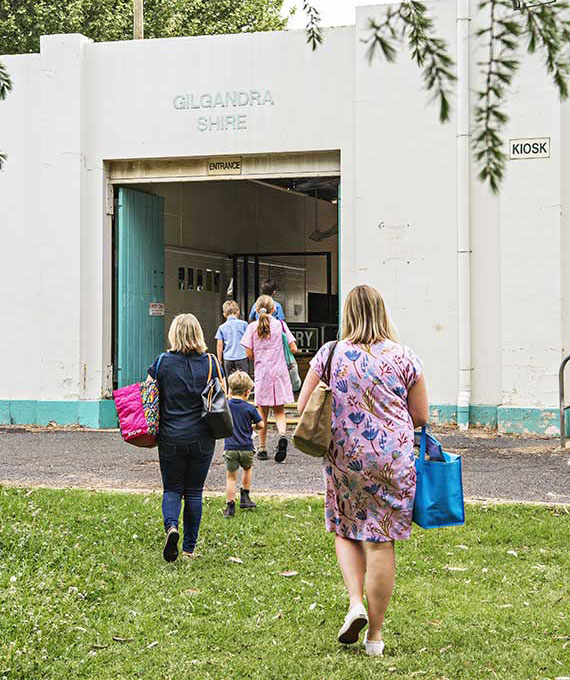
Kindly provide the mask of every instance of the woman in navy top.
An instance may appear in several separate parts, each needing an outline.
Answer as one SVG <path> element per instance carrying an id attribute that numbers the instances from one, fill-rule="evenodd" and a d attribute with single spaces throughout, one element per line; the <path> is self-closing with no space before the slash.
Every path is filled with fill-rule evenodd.
<path id="1" fill-rule="evenodd" d="M 202 500 L 203 488 L 213 455 L 215 443 L 206 424 L 202 419 L 202 393 L 207 384 L 209 364 L 202 328 L 193 314 L 180 314 L 173 319 L 168 335 L 170 350 L 157 358 L 147 372 L 158 381 L 160 406 L 158 445 L 160 467 L 163 484 L 162 511 L 167 538 L 163 553 L 165 561 L 174 561 L 178 556 L 179 531 L 178 526 L 183 498 L 184 502 L 183 525 L 184 529 L 183 548 L 183 557 L 193 557 L 202 514 Z"/>

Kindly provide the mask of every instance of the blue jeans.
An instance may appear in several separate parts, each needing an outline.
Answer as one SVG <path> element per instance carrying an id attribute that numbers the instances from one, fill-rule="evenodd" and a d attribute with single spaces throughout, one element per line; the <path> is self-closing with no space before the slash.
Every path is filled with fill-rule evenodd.
<path id="1" fill-rule="evenodd" d="M 163 485 L 162 512 L 166 531 L 171 526 L 178 527 L 183 497 L 184 501 L 183 528 L 184 526 L 183 550 L 187 552 L 193 552 L 197 541 L 202 513 L 202 498 L 203 488 L 215 449 L 215 440 L 210 438 L 205 438 L 188 444 L 177 444 L 159 443 L 159 459 Z"/>

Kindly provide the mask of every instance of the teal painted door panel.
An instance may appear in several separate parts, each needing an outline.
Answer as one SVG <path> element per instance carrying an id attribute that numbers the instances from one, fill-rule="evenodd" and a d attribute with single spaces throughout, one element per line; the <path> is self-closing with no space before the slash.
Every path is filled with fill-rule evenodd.
<path id="1" fill-rule="evenodd" d="M 120 387 L 145 379 L 148 368 L 154 359 L 164 348 L 164 316 L 150 316 L 149 310 L 151 302 L 164 303 L 164 198 L 127 188 L 120 188 L 118 196 L 117 227 L 116 239 L 117 249 L 117 380 Z"/>

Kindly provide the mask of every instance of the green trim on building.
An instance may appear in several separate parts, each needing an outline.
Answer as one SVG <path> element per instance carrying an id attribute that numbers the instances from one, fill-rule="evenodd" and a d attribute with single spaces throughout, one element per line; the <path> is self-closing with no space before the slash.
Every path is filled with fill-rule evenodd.
<path id="1" fill-rule="evenodd" d="M 61 401 L 31 400 L 0 400 L 0 425 L 47 425 L 52 422 L 58 425 L 69 425 L 76 424 L 93 429 L 116 428 L 118 424 L 114 401 L 108 400 L 84 401 L 75 400 Z M 469 407 L 469 421 L 471 425 L 489 427 L 504 433 L 536 434 L 551 436 L 559 436 L 559 411 L 554 408 L 547 409 L 503 406 L 479 405 L 475 404 Z M 450 404 L 431 404 L 430 409 L 430 419 L 433 424 L 457 424 L 457 406 Z M 570 416 L 567 416 L 566 429 L 570 436 Z"/>
<path id="2" fill-rule="evenodd" d="M 433 423 L 442 424 L 457 424 L 457 405 L 438 405 L 430 404 L 430 419 Z"/>
<path id="3" fill-rule="evenodd" d="M 503 406 L 479 405 L 470 405 L 469 412 L 469 425 L 498 429 L 501 433 L 512 433 L 535 434 L 553 436 L 559 435 L 559 414 L 557 409 L 547 409 Z M 445 404 L 443 405 L 435 404 L 430 406 L 430 417 L 433 423 L 442 424 L 457 424 L 457 406 Z M 570 432 L 570 418 L 567 418 L 566 430 Z"/>
<path id="4" fill-rule="evenodd" d="M 498 412 L 498 432 L 507 433 L 537 434 L 555 436 L 560 435 L 559 414 L 558 409 L 551 408 L 547 409 L 504 406 L 499 406 L 497 410 Z"/>
<path id="5" fill-rule="evenodd" d="M 52 422 L 58 425 L 68 425 L 77 424 L 94 429 L 109 428 L 114 428 L 118 426 L 114 400 L 83 401 L 75 400 L 58 401 L 36 400 L 0 400 L 0 425 L 47 425 Z"/>

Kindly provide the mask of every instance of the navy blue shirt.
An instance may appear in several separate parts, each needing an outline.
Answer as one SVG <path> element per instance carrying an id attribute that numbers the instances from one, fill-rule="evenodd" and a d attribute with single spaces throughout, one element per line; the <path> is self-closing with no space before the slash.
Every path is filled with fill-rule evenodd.
<path id="1" fill-rule="evenodd" d="M 180 352 L 165 352 L 158 368 L 158 377 L 156 373 L 158 356 L 148 370 L 149 375 L 158 380 L 160 413 L 158 442 L 177 444 L 189 443 L 204 438 L 212 438 L 206 423 L 202 419 L 202 400 L 201 395 L 206 386 L 209 366 L 208 355 L 194 353 L 187 355 Z M 214 361 L 212 370 L 216 370 Z"/>
<path id="2" fill-rule="evenodd" d="M 233 435 L 229 438 L 225 439 L 225 451 L 254 451 L 252 436 L 252 423 L 258 423 L 262 421 L 262 418 L 254 405 L 242 399 L 230 398 L 229 404 L 233 420 Z"/>

